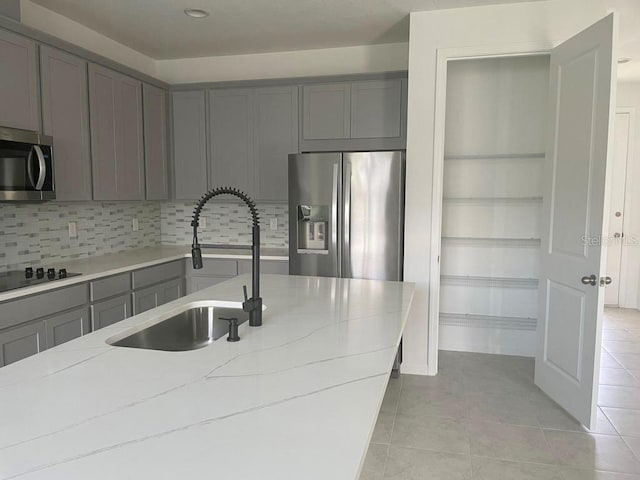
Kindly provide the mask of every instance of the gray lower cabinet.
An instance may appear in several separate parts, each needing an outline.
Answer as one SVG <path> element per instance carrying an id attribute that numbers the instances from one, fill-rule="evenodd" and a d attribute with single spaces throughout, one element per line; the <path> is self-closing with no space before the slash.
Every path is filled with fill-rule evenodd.
<path id="1" fill-rule="evenodd" d="M 197 200 L 207 189 L 208 184 L 207 169 L 206 110 L 205 90 L 172 92 L 171 96 L 172 100 L 172 153 L 174 188 L 175 200 Z"/>
<path id="2" fill-rule="evenodd" d="M 37 52 L 36 43 L 25 37 L 0 29 L 0 126 L 40 131 L 40 106 L 38 85 Z"/>
<path id="3" fill-rule="evenodd" d="M 132 292 L 133 308 L 133 314 L 135 315 L 154 308 L 179 298 L 183 295 L 183 282 L 182 278 L 177 278 L 173 280 Z"/>
<path id="4" fill-rule="evenodd" d="M 87 62 L 77 57 L 47 46 L 40 46 L 43 127 L 44 133 L 54 138 L 55 172 L 56 200 L 83 201 L 92 199 L 91 161 L 87 72 Z"/>
<path id="5" fill-rule="evenodd" d="M 59 314 L 48 318 L 44 321 L 46 330 L 47 349 L 64 343 L 73 339 L 77 338 L 90 332 L 90 316 L 88 307 L 84 306 L 75 310 Z"/>
<path id="6" fill-rule="evenodd" d="M 146 200 L 164 200 L 169 198 L 167 153 L 166 112 L 166 92 L 159 88 L 144 83 L 143 88 L 144 132 L 145 160 Z"/>
<path id="7" fill-rule="evenodd" d="M 14 328 L 6 330 L 0 332 L 0 367 L 10 364 L 23 359 L 40 352 L 46 349 L 46 330 L 44 321 L 39 321 L 31 323 L 24 324 Z"/>
<path id="8" fill-rule="evenodd" d="M 261 260 L 260 265 L 260 274 L 270 274 L 289 275 L 289 265 L 288 261 L 280 260 Z M 238 274 L 248 274 L 252 273 L 252 262 L 248 260 L 238 260 Z"/>
<path id="9" fill-rule="evenodd" d="M 125 319 L 131 316 L 132 309 L 131 306 L 131 295 L 128 293 L 106 300 L 94 303 L 90 306 L 91 312 L 92 331 L 108 326 Z"/>
<path id="10" fill-rule="evenodd" d="M 237 260 L 227 259 L 203 258 L 203 268 L 198 270 L 193 269 L 191 258 L 187 258 L 185 261 L 186 280 L 187 294 L 189 294 L 214 285 L 234 277 L 238 274 L 238 264 Z"/>
<path id="11" fill-rule="evenodd" d="M 145 199 L 144 174 L 144 157 L 141 86 L 141 82 L 98 65 L 89 64 L 89 91 L 94 200 L 141 200 Z"/>

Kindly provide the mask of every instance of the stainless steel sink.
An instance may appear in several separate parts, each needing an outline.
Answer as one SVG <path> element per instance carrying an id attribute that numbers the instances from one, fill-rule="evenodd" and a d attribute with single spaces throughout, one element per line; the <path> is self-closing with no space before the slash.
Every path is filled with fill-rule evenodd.
<path id="1" fill-rule="evenodd" d="M 244 323 L 250 317 L 240 308 L 233 308 L 209 305 L 192 308 L 154 324 L 116 341 L 106 340 L 109 344 L 117 346 L 168 351 L 183 351 L 192 350 L 204 347 L 228 333 L 229 323 L 219 318 L 230 318 L 234 317 L 238 319 L 238 324 Z"/>

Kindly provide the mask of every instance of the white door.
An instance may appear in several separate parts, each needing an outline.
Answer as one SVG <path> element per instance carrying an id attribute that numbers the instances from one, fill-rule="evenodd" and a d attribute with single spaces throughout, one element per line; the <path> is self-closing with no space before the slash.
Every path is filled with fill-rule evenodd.
<path id="1" fill-rule="evenodd" d="M 601 323 L 604 301 L 604 288 L 599 287 L 605 253 L 600 242 L 604 229 L 605 211 L 606 169 L 613 80 L 613 19 L 611 15 L 555 48 L 551 54 L 549 130 L 546 159 L 540 282 L 539 319 L 538 324 L 535 381 L 538 386 L 584 425 L 590 427 L 595 420 L 600 355 Z"/>
<path id="2" fill-rule="evenodd" d="M 631 117 L 631 112 L 616 113 L 614 132 L 613 154 L 610 181 L 609 234 L 607 241 L 607 275 L 612 280 L 605 290 L 605 305 L 619 306 L 621 267 L 623 240 L 623 227 L 626 185 L 627 163 L 629 148 Z"/>

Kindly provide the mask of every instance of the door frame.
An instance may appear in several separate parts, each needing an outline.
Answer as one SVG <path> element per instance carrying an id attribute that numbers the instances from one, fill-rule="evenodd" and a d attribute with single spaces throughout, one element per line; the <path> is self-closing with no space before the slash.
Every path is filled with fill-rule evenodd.
<path id="1" fill-rule="evenodd" d="M 558 42 L 542 41 L 538 42 L 515 44 L 501 44 L 488 46 L 470 47 L 458 47 L 438 49 L 436 55 L 436 76 L 433 155 L 431 238 L 430 253 L 428 335 L 427 346 L 427 375 L 434 375 L 438 373 L 439 332 L 440 264 L 442 229 L 444 156 L 447 82 L 448 65 L 449 61 L 513 57 L 549 55 Z"/>
<path id="2" fill-rule="evenodd" d="M 629 216 L 625 214 L 627 209 L 632 204 L 631 191 L 633 173 L 633 165 L 635 141 L 634 131 L 635 133 L 636 110 L 634 107 L 616 107 L 615 114 L 629 114 L 629 137 L 627 141 L 627 155 L 625 179 L 625 187 L 624 206 L 625 216 L 623 220 L 623 233 L 628 231 L 629 223 Z M 628 287 L 629 263 L 628 257 L 629 253 L 628 246 L 623 238 L 621 250 L 621 266 L 619 276 L 618 308 L 638 308 L 638 305 L 629 306 L 627 300 Z"/>

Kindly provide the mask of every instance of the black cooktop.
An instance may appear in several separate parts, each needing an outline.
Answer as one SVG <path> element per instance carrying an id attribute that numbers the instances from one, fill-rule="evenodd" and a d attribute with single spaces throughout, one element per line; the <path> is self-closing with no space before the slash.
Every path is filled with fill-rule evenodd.
<path id="1" fill-rule="evenodd" d="M 52 268 L 45 269 L 41 267 L 37 268 L 28 267 L 23 271 L 11 271 L 0 274 L 0 292 L 7 291 L 54 281 L 66 278 L 81 275 L 78 273 L 67 272 L 63 267 L 57 271 Z"/>

